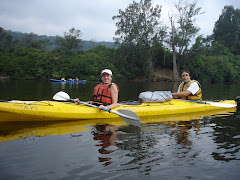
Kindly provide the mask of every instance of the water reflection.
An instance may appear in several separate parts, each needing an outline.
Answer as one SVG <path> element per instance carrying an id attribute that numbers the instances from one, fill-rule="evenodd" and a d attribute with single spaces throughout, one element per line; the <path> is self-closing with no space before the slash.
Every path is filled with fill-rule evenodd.
<path id="1" fill-rule="evenodd" d="M 115 126 L 108 124 L 101 124 L 94 126 L 93 131 L 92 129 L 93 139 L 97 142 L 96 146 L 99 146 L 98 153 L 98 159 L 105 167 L 118 162 L 117 159 L 122 158 L 126 159 L 120 165 L 121 168 L 116 171 L 130 171 L 139 169 L 139 172 L 146 174 L 157 166 L 161 166 L 161 163 L 165 162 L 172 163 L 172 166 L 196 165 L 198 161 L 203 160 L 202 156 L 207 158 L 208 154 L 213 156 L 214 160 L 222 160 L 226 161 L 235 160 L 239 160 L 238 155 L 240 147 L 240 121 L 233 123 L 231 123 L 230 127 L 226 121 L 226 117 L 231 119 L 238 118 L 235 114 L 229 116 L 225 115 L 215 116 L 204 116 L 199 119 L 195 119 L 187 121 L 176 121 L 156 122 L 144 123 L 141 127 L 127 126 Z M 208 143 L 207 147 L 200 142 L 211 142 L 211 139 L 215 140 L 211 143 Z M 114 153 L 118 151 L 122 152 L 121 155 Z M 203 159 L 210 162 L 210 159 Z M 214 148 L 216 143 L 218 148 Z"/>
<path id="2" fill-rule="evenodd" d="M 139 128 L 131 126 L 123 126 L 118 129 L 117 137 L 119 141 L 116 145 L 122 151 L 129 151 L 125 155 L 129 160 L 121 165 L 125 167 L 124 171 L 132 169 L 141 169 L 141 172 L 147 173 L 149 171 L 155 166 L 159 164 L 167 159 L 171 161 L 171 159 L 185 157 L 187 153 L 191 152 L 192 148 L 193 141 L 191 140 L 193 132 L 196 134 L 200 131 L 201 126 L 199 120 L 192 120 L 188 121 L 184 121 L 172 122 L 172 121 L 148 123 Z"/>
<path id="3" fill-rule="evenodd" d="M 190 121 L 184 122 L 185 121 L 181 121 L 177 123 L 177 130 L 173 130 L 172 133 L 175 134 L 177 143 L 182 145 L 185 146 L 189 146 L 193 143 L 189 140 L 189 136 L 190 132 L 189 131 L 192 127 L 191 123 Z"/>
<path id="4" fill-rule="evenodd" d="M 167 122 L 160 118 L 145 120 L 141 127 L 136 127 L 127 125 L 120 119 L 116 119 L 93 121 L 53 122 L 43 122 L 35 123 L 31 122 L 19 123 L 14 122 L 8 123 L 0 123 L 0 141 L 2 139 L 0 151 L 2 162 L 2 167 L 7 167 L 12 164 L 16 164 L 16 156 L 18 159 L 18 164 L 11 172 L 16 172 L 31 173 L 32 164 L 40 164 L 33 170 L 40 172 L 32 179 L 44 179 L 44 175 L 49 171 L 43 167 L 50 156 L 51 163 L 57 160 L 59 169 L 56 173 L 62 172 L 67 175 L 68 179 L 107 179 L 113 177 L 121 177 L 121 179 L 129 179 L 133 177 L 140 179 L 143 175 L 144 178 L 161 176 L 164 179 L 179 179 L 177 178 L 184 179 L 192 178 L 197 179 L 207 179 L 208 175 L 203 173 L 199 175 L 199 171 L 204 172 L 210 172 L 212 177 L 217 176 L 219 180 L 227 171 L 231 173 L 230 179 L 237 179 L 239 166 L 240 138 L 240 119 L 234 114 L 220 114 L 222 115 L 202 116 L 198 118 L 187 119 L 186 116 L 182 117 L 173 117 L 165 118 Z M 31 143 L 22 143 L 16 139 L 25 136 L 24 141 Z M 56 169 L 56 163 L 53 163 L 49 168 Z M 28 152 L 23 154 L 19 155 L 19 152 Z M 28 172 L 25 167 L 31 167 Z M 40 155 L 34 156 L 37 151 Z M 46 153 L 49 155 L 44 159 Z M 4 142 L 7 138 L 9 142 Z M 15 152 L 13 147 L 17 147 Z M 8 152 L 10 148 L 12 151 Z"/>
<path id="5" fill-rule="evenodd" d="M 214 141 L 217 145 L 216 151 L 211 153 L 214 159 L 227 162 L 231 160 L 240 160 L 239 156 L 240 148 L 240 117 L 235 115 L 230 115 L 232 116 L 227 116 L 224 118 L 216 117 L 211 121 L 217 125 L 213 127 L 214 131 Z"/>
<path id="6" fill-rule="evenodd" d="M 73 83 L 61 82 L 62 83 L 54 82 L 50 82 L 50 85 L 53 87 L 64 90 L 65 89 L 71 89 L 76 88 L 76 89 L 86 86 L 86 85 L 82 83 L 79 83 L 75 82 L 77 83 Z"/>
<path id="7" fill-rule="evenodd" d="M 184 114 L 180 116 L 171 116 L 151 118 L 141 118 L 143 125 L 139 127 L 128 126 L 120 119 L 62 122 L 18 122 L 0 123 L 0 173 L 2 179 L 48 179 L 148 179 L 191 179 L 239 179 L 240 141 L 240 118 L 233 114 L 229 115 L 225 112 L 211 112 L 210 116 L 206 111 L 193 114 Z M 48 81 L 0 81 L 0 99 L 5 100 L 17 99 L 22 100 L 50 100 L 55 93 L 62 90 L 66 91 L 72 98 L 78 97 L 83 101 L 87 101 L 92 98 L 92 90 L 98 82 L 89 82 L 85 84 L 52 84 Z M 138 100 L 138 94 L 143 91 L 166 90 L 176 91 L 176 86 L 171 82 L 116 82 L 120 89 L 119 101 Z M 202 84 L 204 99 L 235 99 L 239 94 L 240 83 L 236 84 Z M 105 139 L 97 133 L 105 133 Z M 220 113 L 224 114 L 220 116 L 212 115 Z M 96 134 L 91 134 L 93 129 Z M 101 128 L 107 132 L 101 132 Z"/>
<path id="8" fill-rule="evenodd" d="M 92 131 L 93 139 L 98 141 L 98 144 L 95 145 L 100 147 L 101 148 L 97 151 L 101 154 L 104 155 L 109 154 L 113 152 L 117 151 L 117 149 L 109 146 L 116 146 L 116 141 L 118 140 L 116 132 L 117 128 L 118 130 L 117 126 L 112 125 L 108 124 L 99 124 L 95 126 L 95 127 Z M 99 161 L 100 162 L 104 162 L 104 166 L 108 166 L 108 165 L 112 164 L 111 157 L 107 156 L 98 157 Z"/>

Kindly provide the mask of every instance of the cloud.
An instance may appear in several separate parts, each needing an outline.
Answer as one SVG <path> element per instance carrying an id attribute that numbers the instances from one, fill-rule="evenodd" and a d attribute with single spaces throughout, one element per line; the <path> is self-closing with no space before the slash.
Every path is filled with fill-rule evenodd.
<path id="1" fill-rule="evenodd" d="M 32 32 L 36 34 L 43 35 L 62 35 L 59 33 L 60 34 L 55 33 L 66 30 L 62 27 L 55 24 L 49 23 L 44 19 L 36 17 L 30 17 L 20 18 L 8 16 L 1 15 L 0 17 L 1 21 L 1 25 L 8 28 L 9 29 L 15 31 L 25 32 L 29 33 Z"/>
<path id="2" fill-rule="evenodd" d="M 70 28 L 75 27 L 73 28 L 81 30 L 83 34 L 82 39 L 86 40 L 95 39 L 98 41 L 112 41 L 116 30 L 115 23 L 117 22 L 112 20 L 112 16 L 117 15 L 119 9 L 124 10 L 134 0 L 88 0 L 90 1 L 82 0 L 33 0 L 1 0 L 0 13 L 0 26 L 6 29 L 28 33 L 33 32 L 40 35 L 59 35 L 63 36 L 64 32 L 68 32 Z M 218 19 L 225 5 L 234 5 L 234 8 L 240 8 L 240 0 L 198 0 L 198 4 L 206 13 L 196 18 L 196 23 L 201 29 L 200 33 L 206 35 L 211 34 L 215 23 Z M 153 0 L 154 5 L 157 4 L 162 5 L 162 17 L 166 25 L 169 25 L 168 14 L 174 11 L 173 3 L 179 0 Z M 195 0 L 189 0 L 186 2 L 190 3 Z M 138 2 L 141 0 L 136 0 L 134 1 Z"/>
<path id="3" fill-rule="evenodd" d="M 92 1 L 78 0 L 33 0 L 29 1 L 25 0 L 19 1 L 15 0 L 9 1 L 3 0 L 2 5 L 0 8 L 0 23 L 3 28 L 8 29 L 15 31 L 20 31 L 29 33 L 32 32 L 39 34 L 52 35 L 62 35 L 71 28 L 74 27 L 81 30 L 85 39 L 90 39 L 95 38 L 100 41 L 111 41 L 114 35 L 115 29 L 115 23 L 112 19 L 112 16 L 117 14 L 119 9 L 123 9 L 132 1 L 128 0 L 96 0 Z"/>

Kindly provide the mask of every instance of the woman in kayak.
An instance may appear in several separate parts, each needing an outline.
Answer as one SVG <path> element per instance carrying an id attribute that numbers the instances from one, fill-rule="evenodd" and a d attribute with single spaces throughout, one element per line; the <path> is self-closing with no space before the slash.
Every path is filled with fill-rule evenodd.
<path id="1" fill-rule="evenodd" d="M 181 77 L 183 82 L 179 85 L 177 93 L 172 93 L 172 95 L 174 99 L 178 99 L 180 98 L 186 100 L 202 101 L 202 93 L 201 86 L 199 82 L 195 80 L 191 80 L 190 72 L 188 70 L 185 70 L 181 71 Z"/>
<path id="2" fill-rule="evenodd" d="M 109 110 L 114 108 L 117 107 L 118 98 L 118 94 L 119 90 L 117 85 L 114 83 L 112 83 L 112 77 L 113 79 L 112 71 L 108 69 L 104 69 L 101 73 L 102 83 L 99 84 L 95 86 L 93 93 L 93 100 L 91 103 L 100 107 L 97 108 L 101 111 L 104 108 Z M 78 99 L 74 99 L 75 103 Z"/>

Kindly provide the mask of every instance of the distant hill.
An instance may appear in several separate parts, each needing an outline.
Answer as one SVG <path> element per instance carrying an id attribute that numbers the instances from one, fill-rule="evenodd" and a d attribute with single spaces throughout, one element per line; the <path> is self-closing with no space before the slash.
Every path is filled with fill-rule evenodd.
<path id="1" fill-rule="evenodd" d="M 109 48 L 115 48 L 118 46 L 113 42 L 108 42 L 102 41 L 98 42 L 92 41 L 87 41 L 83 40 L 81 44 L 84 47 L 81 49 L 85 50 L 93 48 L 99 45 L 101 45 L 105 46 Z M 40 35 L 35 34 L 36 36 L 35 40 L 39 40 L 48 39 L 50 41 L 50 45 L 48 46 L 47 50 L 51 50 L 57 47 L 56 43 L 55 45 L 56 36 L 52 36 Z M 29 33 L 25 33 L 17 32 L 9 30 L 5 30 L 6 32 L 12 36 L 14 40 L 20 40 Z"/>

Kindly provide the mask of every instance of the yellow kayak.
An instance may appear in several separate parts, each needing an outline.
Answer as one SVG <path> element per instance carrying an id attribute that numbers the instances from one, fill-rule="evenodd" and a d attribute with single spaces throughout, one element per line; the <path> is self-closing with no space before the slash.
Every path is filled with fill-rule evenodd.
<path id="1" fill-rule="evenodd" d="M 117 127 L 124 126 L 126 123 L 120 118 L 114 118 L 114 120 L 110 118 L 105 119 L 93 119 L 89 120 L 59 121 L 37 121 L 33 123 L 31 121 L 27 122 L 0 122 L 0 142 L 8 141 L 18 139 L 25 139 L 29 137 L 35 138 L 48 135 L 56 135 L 77 133 L 90 130 L 97 125 L 115 126 Z M 222 109 L 183 114 L 175 114 L 164 116 L 149 116 L 141 117 L 141 121 L 144 125 L 140 127 L 143 132 L 145 129 L 145 124 L 148 128 L 145 130 L 150 131 L 156 131 L 159 123 L 167 125 L 175 128 L 177 122 L 183 122 L 194 120 L 193 126 L 196 128 L 200 128 L 201 126 L 200 120 L 201 120 L 206 116 L 211 117 L 211 115 L 215 116 L 227 116 L 231 114 L 230 111 L 234 111 L 236 108 L 222 108 Z M 149 125 L 151 125 L 152 129 L 149 129 Z"/>
<path id="2" fill-rule="evenodd" d="M 115 114 L 104 111 L 99 112 L 98 108 L 91 107 L 81 104 L 77 104 L 70 102 L 46 101 L 7 101 L 3 102 L 0 102 L 0 122 L 15 121 L 41 121 L 64 120 L 81 120 L 118 118 L 119 116 Z M 124 109 L 129 110 L 135 112 L 142 120 L 142 117 L 157 116 L 157 117 L 164 116 L 192 113 L 208 111 L 223 110 L 236 111 L 236 104 L 234 100 L 227 100 L 215 103 L 206 101 L 206 104 L 186 101 L 180 100 L 172 100 L 167 102 L 157 103 L 143 103 L 139 105 L 133 105 L 119 104 L 118 108 L 112 109 L 115 111 Z"/>

